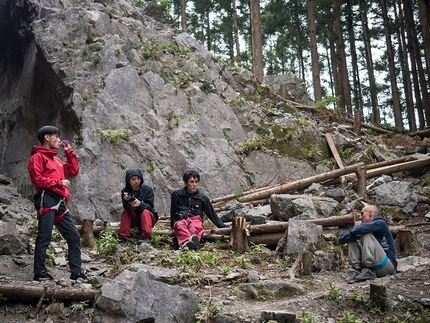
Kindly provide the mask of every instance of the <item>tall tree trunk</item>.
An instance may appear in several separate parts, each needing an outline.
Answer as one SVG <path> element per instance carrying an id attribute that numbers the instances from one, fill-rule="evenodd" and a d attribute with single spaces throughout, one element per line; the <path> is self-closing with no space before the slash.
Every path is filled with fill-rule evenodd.
<path id="1" fill-rule="evenodd" d="M 341 24 L 340 0 L 333 0 L 334 16 L 334 25 L 336 36 L 336 46 L 339 62 L 339 73 L 341 84 L 341 91 L 342 95 L 340 99 L 340 108 L 344 110 L 348 115 L 352 116 L 352 108 L 350 92 L 350 88 L 347 68 L 346 57 Z"/>
<path id="2" fill-rule="evenodd" d="M 372 57 L 370 40 L 367 16 L 367 12 L 368 8 L 363 4 L 363 0 L 358 0 L 359 5 L 362 24 L 363 40 L 365 48 L 365 54 L 368 74 L 369 82 L 369 88 L 372 106 L 372 119 L 374 123 L 379 124 L 381 123 L 380 118 L 380 113 L 377 96 L 377 91 L 374 73 L 373 64 L 373 59 Z"/>
<path id="3" fill-rule="evenodd" d="M 331 54 L 330 49 L 326 47 L 326 53 L 328 72 L 330 80 L 330 84 L 331 96 L 335 96 L 334 82 L 333 75 L 332 67 Z"/>
<path id="4" fill-rule="evenodd" d="M 212 43 L 211 26 L 210 13 L 208 9 L 205 13 L 206 15 L 205 19 L 206 23 L 206 33 L 207 47 L 210 52 L 212 49 Z"/>
<path id="5" fill-rule="evenodd" d="M 413 52 L 415 56 L 415 61 L 418 74 L 418 78 L 420 89 L 420 91 L 425 118 L 425 125 L 430 125 L 430 100 L 425 75 L 421 58 L 419 45 L 417 36 L 416 31 L 414 19 L 413 20 L 412 4 L 410 0 L 404 0 L 404 8 L 405 12 L 406 22 L 408 33 L 408 38 L 411 39 L 412 44 Z"/>
<path id="6" fill-rule="evenodd" d="M 419 15 L 423 38 L 424 42 L 425 54 L 427 66 L 427 70 L 430 71 L 430 32 L 429 28 L 430 14 L 430 5 L 428 0 L 418 0 L 418 5 Z"/>
<path id="7" fill-rule="evenodd" d="M 347 0 L 346 13 L 346 20 L 349 39 L 349 44 L 351 55 L 351 61 L 353 76 L 353 92 L 354 96 L 353 100 L 354 110 L 358 109 L 362 111 L 362 97 L 360 79 L 358 64 L 356 46 L 355 40 L 356 38 L 354 28 L 354 21 L 352 7 L 352 0 Z"/>
<path id="8" fill-rule="evenodd" d="M 256 78 L 261 82 L 263 82 L 264 70 L 263 56 L 262 49 L 262 25 L 261 21 L 260 0 L 249 0 L 250 9 L 251 29 L 251 37 L 252 45 L 251 43 L 252 60 L 253 72 Z"/>
<path id="9" fill-rule="evenodd" d="M 382 10 L 384 29 L 386 40 L 388 60 L 390 79 L 393 107 L 395 126 L 397 129 L 402 130 L 404 128 L 402 116 L 400 104 L 400 98 L 397 83 L 395 67 L 394 62 L 394 56 L 392 44 L 391 39 L 391 35 L 388 26 L 388 18 L 387 13 L 386 0 L 380 0 Z"/>
<path id="10" fill-rule="evenodd" d="M 322 91 L 320 77 L 319 61 L 317 49 L 316 28 L 315 13 L 314 4 L 314 0 L 307 0 L 308 6 L 307 5 L 308 16 L 308 23 L 310 42 L 310 46 L 312 66 L 312 73 L 313 81 L 314 97 L 315 101 L 322 101 Z"/>
<path id="11" fill-rule="evenodd" d="M 234 39 L 236 50 L 236 54 L 235 59 L 236 61 L 239 65 L 240 67 L 241 61 L 241 57 L 238 32 L 237 12 L 236 5 L 236 1 L 234 0 L 232 0 L 232 11 L 234 34 Z"/>
<path id="12" fill-rule="evenodd" d="M 183 32 L 186 32 L 187 30 L 186 13 L 186 0 L 182 0 L 180 1 L 181 17 L 181 27 Z"/>
<path id="13" fill-rule="evenodd" d="M 295 9 L 294 15 L 296 30 L 295 34 L 296 34 L 297 53 L 297 57 L 300 68 L 300 73 L 302 81 L 305 82 L 306 78 L 305 77 L 305 65 L 303 55 L 303 51 L 302 44 L 300 41 L 301 36 L 302 38 L 302 33 L 300 29 L 301 24 L 301 20 L 298 11 L 297 5 L 293 5 L 295 6 Z"/>
<path id="14" fill-rule="evenodd" d="M 412 83 L 410 77 L 410 73 L 409 62 L 407 53 L 406 48 L 407 47 L 406 42 L 404 21 L 403 8 L 402 10 L 401 0 L 397 1 L 399 11 L 397 19 L 400 28 L 397 34 L 398 35 L 399 53 L 399 60 L 402 67 L 402 73 L 403 85 L 405 94 L 405 98 L 408 114 L 408 122 L 410 131 L 417 131 L 417 128 L 415 115 L 413 98 L 412 87 Z M 395 13 L 397 17 L 397 12 L 395 12 Z"/>
<path id="15" fill-rule="evenodd" d="M 333 29 L 334 29 L 332 21 L 333 15 L 330 10 L 329 6 L 326 7 L 327 25 L 327 31 L 329 44 L 330 54 L 330 60 L 332 68 L 333 83 L 335 96 L 340 97 L 342 96 L 342 88 L 340 80 L 339 71 L 339 61 L 337 57 L 336 51 L 335 40 L 335 36 L 333 33 Z"/>

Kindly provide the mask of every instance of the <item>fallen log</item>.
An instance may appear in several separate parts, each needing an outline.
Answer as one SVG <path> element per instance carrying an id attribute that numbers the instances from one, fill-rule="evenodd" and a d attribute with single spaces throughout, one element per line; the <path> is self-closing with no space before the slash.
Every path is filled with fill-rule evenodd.
<path id="1" fill-rule="evenodd" d="M 45 294 L 44 298 L 59 300 L 88 301 L 93 302 L 98 290 L 90 289 L 62 289 L 54 287 L 34 286 L 26 285 L 22 285 L 0 284 L 0 295 L 5 298 L 9 300 L 25 301 L 29 302 L 34 302 L 40 299 L 41 295 Z"/>
<path id="2" fill-rule="evenodd" d="M 398 164 L 382 167 L 371 169 L 367 169 L 366 177 L 369 178 L 380 176 L 384 174 L 389 174 L 406 171 L 415 169 L 423 167 L 430 165 L 430 158 L 421 159 L 402 163 L 403 164 Z M 351 173 L 344 176 L 343 175 L 343 179 L 349 181 L 356 179 L 356 173 Z"/>
<path id="3" fill-rule="evenodd" d="M 411 137 L 419 136 L 422 139 L 426 137 L 430 136 L 430 129 L 426 129 L 422 130 L 413 132 L 407 133 L 406 134 Z"/>
<path id="4" fill-rule="evenodd" d="M 280 194 L 299 189 L 305 188 L 314 183 L 322 182 L 327 180 L 348 174 L 355 172 L 363 163 L 359 163 L 340 169 L 334 170 L 307 178 L 284 184 L 277 187 L 268 189 L 257 193 L 247 195 L 237 199 L 241 203 L 260 199 L 269 198 L 273 194 Z"/>
<path id="5" fill-rule="evenodd" d="M 387 134 L 393 134 L 393 132 L 385 129 L 373 126 L 362 122 L 361 125 L 361 127 L 373 130 L 380 133 Z M 354 120 L 349 118 L 345 118 L 345 121 L 349 122 L 350 124 L 354 124 Z"/>
<path id="6" fill-rule="evenodd" d="M 404 156 L 402 157 L 396 158 L 389 160 L 381 162 L 371 164 L 363 166 L 367 169 L 366 170 L 382 167 L 387 166 L 388 166 L 405 162 L 406 161 L 412 157 L 408 156 Z"/>
<path id="7" fill-rule="evenodd" d="M 409 156 L 405 156 L 403 157 L 397 158 L 385 161 L 367 165 L 363 165 L 366 171 L 368 170 L 380 168 L 388 166 L 400 164 L 405 162 L 406 161 L 411 159 L 411 157 Z M 348 175 L 346 176 L 345 176 L 329 180 L 322 183 L 322 185 L 328 186 L 331 185 L 339 184 L 344 180 L 354 180 L 356 177 L 353 175 L 350 176 Z"/>
<path id="8" fill-rule="evenodd" d="M 324 227 L 341 226 L 353 226 L 355 222 L 353 214 L 345 214 L 347 215 L 336 216 L 325 218 L 321 218 L 315 219 L 303 220 L 306 222 L 310 222 Z M 283 222 L 279 222 L 266 224 L 252 225 L 248 226 L 250 236 L 261 234 L 265 234 L 281 232 L 285 232 L 288 227 L 288 222 Z M 214 234 L 220 234 L 229 235 L 232 228 L 212 228 L 208 229 L 209 233 Z"/>

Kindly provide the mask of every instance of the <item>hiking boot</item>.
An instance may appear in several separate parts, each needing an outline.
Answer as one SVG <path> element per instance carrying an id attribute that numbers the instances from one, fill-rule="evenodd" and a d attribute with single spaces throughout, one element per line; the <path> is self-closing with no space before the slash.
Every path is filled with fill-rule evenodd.
<path id="1" fill-rule="evenodd" d="M 81 273 L 75 274 L 72 273 L 70 277 L 71 280 L 78 280 L 79 278 L 83 278 L 81 279 L 86 280 L 87 278 L 87 277 L 83 272 L 79 272 Z"/>
<path id="2" fill-rule="evenodd" d="M 376 278 L 376 274 L 374 270 L 367 268 L 363 268 L 360 274 L 355 277 L 356 280 L 359 281 L 371 280 Z"/>
<path id="3" fill-rule="evenodd" d="M 128 240 L 124 238 L 120 238 L 119 240 L 119 244 L 122 246 L 126 246 L 128 244 Z"/>
<path id="4" fill-rule="evenodd" d="M 150 240 L 149 242 L 149 238 L 145 237 L 142 238 L 137 241 L 138 245 L 142 244 L 144 243 L 149 244 Z"/>
<path id="5" fill-rule="evenodd" d="M 37 281 L 41 281 L 54 280 L 54 278 L 45 270 L 40 273 L 35 273 L 33 280 Z"/>
<path id="6" fill-rule="evenodd" d="M 355 270 L 353 274 L 346 278 L 346 282 L 349 284 L 357 282 L 357 281 L 356 277 L 362 272 L 359 270 Z"/>
<path id="7" fill-rule="evenodd" d="M 198 236 L 191 236 L 189 240 L 193 242 L 195 246 L 196 249 L 200 249 L 201 248 L 201 244 L 200 244 Z"/>
<path id="8" fill-rule="evenodd" d="M 196 250 L 196 246 L 192 240 L 191 241 L 191 237 L 190 239 L 183 243 L 182 245 L 186 247 L 190 250 Z"/>

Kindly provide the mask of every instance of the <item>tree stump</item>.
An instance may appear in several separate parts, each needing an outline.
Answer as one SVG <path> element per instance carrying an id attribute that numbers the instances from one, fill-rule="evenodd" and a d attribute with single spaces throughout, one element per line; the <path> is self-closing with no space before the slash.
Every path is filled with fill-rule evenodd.
<path id="1" fill-rule="evenodd" d="M 396 246 L 396 250 L 398 255 L 407 256 L 417 254 L 420 248 L 419 243 L 414 233 L 411 229 L 405 228 L 403 228 L 398 231 L 395 242 Z"/>
<path id="2" fill-rule="evenodd" d="M 87 219 L 83 219 L 82 231 L 81 233 L 82 241 L 82 245 L 85 246 L 91 247 L 94 246 L 95 242 L 95 240 L 93 232 L 93 225 L 94 221 L 92 220 Z"/>
<path id="3" fill-rule="evenodd" d="M 361 136 L 361 132 L 362 122 L 361 118 L 362 118 L 361 110 L 359 109 L 354 109 L 354 114 L 353 129 L 354 133 L 358 136 Z"/>
<path id="4" fill-rule="evenodd" d="M 304 253 L 302 257 L 302 275 L 306 275 L 307 276 L 311 275 L 312 269 L 312 253 L 308 252 L 306 253 Z"/>
<path id="5" fill-rule="evenodd" d="M 357 187 L 357 194 L 361 197 L 365 199 L 366 197 L 366 186 L 367 174 L 365 166 L 361 166 L 357 168 L 356 174 L 358 182 Z"/>
<path id="6" fill-rule="evenodd" d="M 244 253 L 249 251 L 248 237 L 248 233 L 246 227 L 246 219 L 242 217 L 237 217 L 233 219 L 230 237 L 230 242 L 229 244 L 231 248 L 235 251 L 239 253 Z"/>
<path id="7" fill-rule="evenodd" d="M 386 281 L 382 280 L 383 279 L 379 279 L 370 283 L 370 299 L 373 304 L 380 308 L 383 312 L 387 312 L 388 308 L 389 308 L 388 299 L 388 289 L 386 285 Z"/>
<path id="8" fill-rule="evenodd" d="M 93 43 L 94 41 L 92 33 L 93 29 L 93 25 L 89 23 L 87 33 L 87 38 L 86 43 L 89 44 Z"/>

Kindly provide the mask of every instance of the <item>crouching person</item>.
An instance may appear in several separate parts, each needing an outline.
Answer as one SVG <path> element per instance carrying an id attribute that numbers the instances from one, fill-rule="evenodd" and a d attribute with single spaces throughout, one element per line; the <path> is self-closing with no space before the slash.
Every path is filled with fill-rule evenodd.
<path id="1" fill-rule="evenodd" d="M 360 218 L 362 223 L 355 226 L 349 230 L 342 233 L 339 237 L 339 243 L 348 243 L 348 259 L 350 264 L 355 271 L 351 276 L 346 279 L 348 283 L 352 283 L 395 274 L 397 265 L 395 244 L 393 237 L 385 220 L 379 214 L 379 210 L 376 206 L 370 205 L 362 209 Z"/>
<path id="2" fill-rule="evenodd" d="M 195 250 L 199 248 L 201 239 L 204 232 L 203 222 L 203 213 L 207 215 L 210 220 L 219 228 L 227 227 L 216 214 L 208 197 L 198 190 L 200 176 L 197 171 L 191 170 L 185 172 L 183 176 L 184 187 L 174 191 L 171 195 L 171 204 L 170 213 L 172 230 L 177 240 L 179 245 L 185 245 L 191 250 Z"/>
<path id="3" fill-rule="evenodd" d="M 154 208 L 154 193 L 152 188 L 148 185 L 144 184 L 143 175 L 140 169 L 133 168 L 126 171 L 125 182 L 125 186 L 121 191 L 121 197 L 124 210 L 123 210 L 121 218 L 119 233 L 120 245 L 126 245 L 130 238 L 130 228 L 137 227 L 140 229 L 140 233 L 138 243 L 149 243 L 151 231 L 158 219 L 158 215 Z"/>

